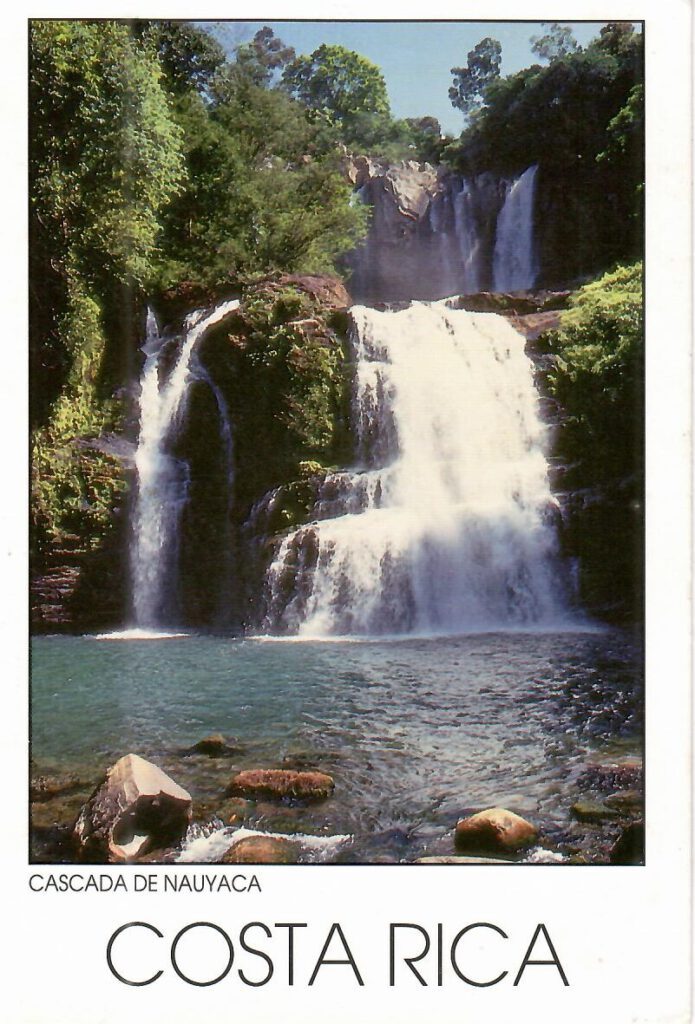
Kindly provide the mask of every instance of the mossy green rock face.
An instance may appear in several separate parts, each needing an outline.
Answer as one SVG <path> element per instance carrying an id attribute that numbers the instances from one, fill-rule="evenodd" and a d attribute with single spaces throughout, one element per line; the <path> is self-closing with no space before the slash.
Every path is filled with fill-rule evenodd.
<path id="1" fill-rule="evenodd" d="M 350 457 L 349 422 L 349 376 L 346 364 L 346 336 L 336 328 L 336 316 L 349 305 L 349 296 L 338 279 L 327 277 L 301 277 L 285 275 L 247 287 L 238 313 L 206 338 L 201 355 L 228 399 L 234 417 L 237 503 L 246 510 L 268 490 L 282 486 L 288 487 L 284 500 L 287 511 L 287 526 L 307 515 L 312 498 L 309 478 Z"/>
<path id="2" fill-rule="evenodd" d="M 32 619 L 34 627 L 53 629 L 78 623 L 89 627 L 119 621 L 123 602 L 122 517 L 118 518 L 129 486 L 131 452 L 127 440 L 114 438 L 114 432 L 123 428 L 124 405 L 107 382 L 108 345 L 103 310 L 82 280 L 73 276 L 68 283 L 67 309 L 60 324 L 68 367 L 61 389 L 32 433 L 31 519 Z"/>

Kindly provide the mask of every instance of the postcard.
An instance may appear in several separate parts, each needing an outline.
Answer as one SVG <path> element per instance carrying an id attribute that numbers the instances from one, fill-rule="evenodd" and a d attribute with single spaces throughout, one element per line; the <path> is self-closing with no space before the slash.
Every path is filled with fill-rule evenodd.
<path id="1" fill-rule="evenodd" d="M 39 5 L 28 17 L 12 16 L 7 71 L 7 370 L 3 380 L 8 491 L 3 605 L 8 839 L 4 870 L 8 1021 L 43 1024 L 234 1015 L 253 1021 L 507 1020 L 684 1022 L 691 1019 L 691 161 L 691 11 L 681 3 L 517 5 L 331 5 L 195 12 L 176 2 L 152 13 Z"/>

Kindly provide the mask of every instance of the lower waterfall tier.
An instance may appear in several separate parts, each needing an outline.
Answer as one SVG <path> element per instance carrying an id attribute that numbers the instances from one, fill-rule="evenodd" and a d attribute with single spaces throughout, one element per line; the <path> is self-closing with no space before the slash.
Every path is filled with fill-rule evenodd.
<path id="1" fill-rule="evenodd" d="M 349 472 L 326 476 L 313 509 L 314 521 L 287 534 L 278 546 L 267 576 L 266 631 L 319 635 L 455 632 L 558 624 L 568 619 L 568 576 L 557 549 L 555 522 L 558 510 L 549 488 L 532 364 L 524 353 L 524 340 L 503 317 L 453 309 L 445 302 L 415 303 L 400 312 L 381 312 L 365 307 L 352 308 L 354 376 L 352 417 L 359 464 Z"/>

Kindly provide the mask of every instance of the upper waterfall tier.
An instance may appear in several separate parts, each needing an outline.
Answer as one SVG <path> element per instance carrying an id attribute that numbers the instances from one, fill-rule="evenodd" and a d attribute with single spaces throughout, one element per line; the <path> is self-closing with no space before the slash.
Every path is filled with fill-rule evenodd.
<path id="1" fill-rule="evenodd" d="M 367 240 L 353 256 L 351 289 L 358 301 L 367 302 L 440 299 L 453 294 L 468 294 L 482 290 L 517 291 L 535 287 L 538 267 L 534 229 L 536 166 L 529 167 L 519 177 L 506 179 L 486 172 L 470 179 L 411 161 L 396 166 L 362 168 L 362 176 L 358 179 L 360 199 L 372 207 L 372 219 Z"/>
<path id="2" fill-rule="evenodd" d="M 464 312 L 441 303 L 415 303 L 400 312 L 381 312 L 362 306 L 352 308 L 354 377 L 352 416 L 359 461 L 351 470 L 326 476 L 313 512 L 314 521 L 288 534 L 279 545 L 268 574 L 266 630 L 309 635 L 457 632 L 557 624 L 566 617 L 565 573 L 557 552 L 554 524 L 558 510 L 549 489 L 532 364 L 524 352 L 524 339 L 499 315 Z"/>

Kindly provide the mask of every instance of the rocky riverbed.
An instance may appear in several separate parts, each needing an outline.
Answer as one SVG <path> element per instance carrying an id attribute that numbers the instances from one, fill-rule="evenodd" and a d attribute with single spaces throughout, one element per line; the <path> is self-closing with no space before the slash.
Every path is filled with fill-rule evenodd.
<path id="1" fill-rule="evenodd" d="M 31 784 L 31 853 L 33 862 L 134 863 L 169 863 L 179 860 L 254 864 L 316 862 L 318 849 L 324 862 L 452 864 L 489 863 L 637 864 L 644 860 L 642 763 L 638 757 L 620 757 L 587 763 L 573 785 L 574 801 L 568 803 L 564 827 L 538 819 L 532 822 L 506 808 L 463 808 L 460 816 L 438 835 L 430 829 L 393 830 L 373 835 L 334 835 L 333 822 L 340 817 L 341 792 L 330 775 L 317 769 L 265 768 L 235 772 L 228 751 L 234 748 L 220 735 L 205 738 L 179 756 L 190 763 L 185 774 L 193 784 L 191 794 L 153 763 L 132 754 L 125 755 L 98 780 L 69 775 L 34 775 Z"/>

